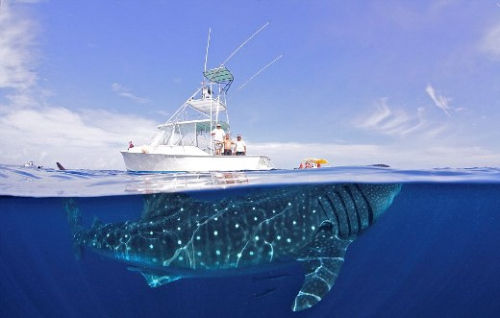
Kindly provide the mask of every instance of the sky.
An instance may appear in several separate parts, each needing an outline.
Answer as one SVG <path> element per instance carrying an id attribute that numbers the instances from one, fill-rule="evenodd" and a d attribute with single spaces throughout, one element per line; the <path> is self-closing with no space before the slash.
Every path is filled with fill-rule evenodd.
<path id="1" fill-rule="evenodd" d="M 271 23 L 231 59 L 227 66 L 236 78 L 228 94 L 228 107 L 233 133 L 243 134 L 250 155 L 268 155 L 277 168 L 295 168 L 304 157 L 327 158 L 333 166 L 384 163 L 397 168 L 500 167 L 500 0 L 348 1 L 289 0 L 285 1 L 131 1 L 0 0 L 0 164 L 22 164 L 29 159 L 46 167 L 54 167 L 57 160 L 68 168 L 95 169 L 125 169 L 119 152 L 132 139 L 136 145 L 149 142 L 159 124 L 164 122 L 201 83 L 208 28 L 213 28 L 207 66 L 216 67 L 245 39 L 266 22 Z M 240 89 L 255 72 L 281 54 L 282 58 Z"/>

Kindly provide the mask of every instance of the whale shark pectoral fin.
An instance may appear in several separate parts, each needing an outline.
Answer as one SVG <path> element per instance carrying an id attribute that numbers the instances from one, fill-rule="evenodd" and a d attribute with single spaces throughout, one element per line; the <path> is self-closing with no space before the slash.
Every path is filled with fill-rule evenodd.
<path id="1" fill-rule="evenodd" d="M 296 297 L 292 307 L 292 311 L 301 311 L 311 307 L 320 301 L 329 291 L 333 286 L 343 264 L 345 252 L 348 246 L 353 241 L 341 239 L 331 233 L 331 228 L 325 227 L 321 227 L 314 240 L 302 252 L 303 257 L 296 259 L 303 264 L 305 272 L 305 279 L 302 287 Z"/>
<path id="2" fill-rule="evenodd" d="M 182 278 L 181 276 L 165 275 L 157 275 L 146 272 L 141 272 L 141 273 L 146 280 L 149 286 L 152 287 L 158 287 L 172 282 L 178 280 Z"/>
<path id="3" fill-rule="evenodd" d="M 136 271 L 140 273 L 145 279 L 148 285 L 153 288 L 157 287 L 173 282 L 182 278 L 183 278 L 181 275 L 171 274 L 158 273 L 141 268 L 129 266 L 128 270 L 132 271 Z"/>

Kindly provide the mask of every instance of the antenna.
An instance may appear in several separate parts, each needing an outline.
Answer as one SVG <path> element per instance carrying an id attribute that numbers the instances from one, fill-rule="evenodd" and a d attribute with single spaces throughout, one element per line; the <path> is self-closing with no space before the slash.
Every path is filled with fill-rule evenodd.
<path id="1" fill-rule="evenodd" d="M 283 54 L 282 54 L 278 56 L 259 70 L 246 81 L 240 86 L 239 85 L 238 90 L 242 89 L 244 87 L 252 80 L 269 67 L 283 57 Z"/>
<path id="2" fill-rule="evenodd" d="M 245 45 L 254 37 L 270 24 L 270 22 L 266 22 L 265 24 L 256 31 L 246 40 L 231 53 L 221 64 L 221 65 L 225 65 L 241 48 Z"/>
<path id="3" fill-rule="evenodd" d="M 206 50 L 205 60 L 204 67 L 204 71 L 205 73 L 207 69 L 208 53 L 210 44 L 211 32 L 211 28 L 209 27 L 207 43 Z"/>

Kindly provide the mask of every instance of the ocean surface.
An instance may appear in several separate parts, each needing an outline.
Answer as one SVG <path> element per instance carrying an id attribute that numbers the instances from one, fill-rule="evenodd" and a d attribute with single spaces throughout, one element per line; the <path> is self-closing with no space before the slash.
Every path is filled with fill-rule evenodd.
<path id="1" fill-rule="evenodd" d="M 380 167 L 344 167 L 298 170 L 277 170 L 265 172 L 189 174 L 182 173 L 140 174 L 120 171 L 56 170 L 0 165 L 0 317 L 500 317 L 500 170 L 493 168 L 402 170 Z M 306 259 L 336 256 L 340 251 L 330 249 L 321 231 L 333 233 L 345 242 L 351 242 L 338 264 L 341 268 L 332 288 L 311 308 L 292 312 L 294 300 L 304 284 Z M 167 246 L 182 245 L 186 235 L 196 242 L 194 229 L 212 224 L 201 239 L 207 242 L 191 252 L 201 253 L 193 263 L 198 268 L 190 271 L 164 271 L 160 262 L 169 254 L 173 261 L 170 265 L 183 266 L 182 249 L 177 255 L 168 249 L 155 255 L 167 227 Z M 152 273 L 178 278 L 185 277 L 154 288 L 149 286 L 146 279 Z M 265 229 L 260 238 L 247 240 L 243 248 L 238 247 L 239 234 Z M 320 209 L 331 221 L 311 226 L 313 210 Z M 132 235 L 136 241 L 122 245 L 117 241 Z M 137 254 L 118 255 L 124 245 Z M 266 215 L 276 208 L 280 216 Z M 245 255 L 234 260 L 237 249 Z M 301 245 L 295 240 L 301 236 L 306 243 Z M 263 263 L 275 256 L 279 261 Z M 222 255 L 225 262 L 215 261 Z M 97 242 L 99 248 L 91 248 Z"/>

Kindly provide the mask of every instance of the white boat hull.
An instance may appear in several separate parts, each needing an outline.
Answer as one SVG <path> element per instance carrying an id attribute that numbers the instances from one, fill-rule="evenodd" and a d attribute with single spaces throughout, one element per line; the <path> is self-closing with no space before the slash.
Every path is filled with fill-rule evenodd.
<path id="1" fill-rule="evenodd" d="M 268 170 L 272 169 L 271 163 L 269 158 L 264 156 L 204 156 L 182 155 L 161 154 L 141 153 L 121 151 L 127 171 L 141 171 L 164 172 L 168 171 L 177 172 L 198 172 L 221 171 L 237 171 L 260 170 Z"/>

